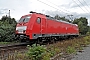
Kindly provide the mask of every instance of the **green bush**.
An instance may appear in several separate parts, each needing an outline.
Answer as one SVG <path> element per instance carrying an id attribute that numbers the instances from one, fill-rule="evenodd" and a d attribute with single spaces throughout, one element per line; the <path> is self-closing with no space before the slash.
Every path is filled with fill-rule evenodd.
<path id="1" fill-rule="evenodd" d="M 42 46 L 34 44 L 33 43 L 32 47 L 29 47 L 29 49 L 27 53 L 27 56 L 32 60 L 41 60 L 45 53 L 46 53 L 46 49 L 42 44 Z"/>
<path id="2" fill-rule="evenodd" d="M 14 31 L 15 27 L 14 27 L 10 24 L 4 25 L 3 23 L 0 27 L 0 41 L 6 42 L 5 41 L 9 42 L 13 40 L 13 37 L 12 37 L 14 33 L 15 29 Z"/>

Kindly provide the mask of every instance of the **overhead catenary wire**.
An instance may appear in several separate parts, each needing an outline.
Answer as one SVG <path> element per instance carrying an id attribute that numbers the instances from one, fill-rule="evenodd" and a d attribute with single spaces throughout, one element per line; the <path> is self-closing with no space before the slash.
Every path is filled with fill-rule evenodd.
<path id="1" fill-rule="evenodd" d="M 80 0 L 78 0 L 84 7 L 87 12 L 89 12 L 89 11 Z"/>
<path id="2" fill-rule="evenodd" d="M 73 0 L 71 1 L 75 2 L 84 12 L 87 12 L 85 10 L 81 8 L 82 7 L 78 5 L 80 4 L 77 4 L 77 2 Z M 87 3 L 83 0 L 87 5 L 89 7 Z M 89 12 L 88 14 L 90 15 Z"/>
<path id="3" fill-rule="evenodd" d="M 85 10 L 81 8 L 81 7 L 76 1 L 72 0 L 74 3 L 75 1 L 75 5 L 76 3 L 81 9 L 82 10 L 85 12 L 87 12 Z"/>
<path id="4" fill-rule="evenodd" d="M 89 8 L 90 8 L 86 2 L 87 1 L 83 0 L 87 6 Z"/>
<path id="5" fill-rule="evenodd" d="M 62 12 L 64 11 L 61 11 L 62 10 L 55 8 L 57 7 L 53 7 L 53 6 L 46 3 L 39 0 L 36 0 L 44 4 L 49 6 Z M 82 11 L 86 12 L 86 10 L 84 10 L 76 1 L 72 0 L 74 3 L 75 1 L 75 5 L 76 3 L 79 7 L 79 9 L 80 7 Z M 53 4 L 56 6 L 58 5 Z M 70 16 L 69 18 L 71 19 Z M 67 12 L 66 14 L 68 14 Z M 84 1 L 85 0 L 83 0 L 83 1 Z M 86 2 L 85 1 L 85 3 L 86 3 Z M 87 4 L 87 6 L 88 6 L 88 5 Z M 87 9 L 88 12 L 90 11 L 88 11 Z M 65 13 L 66 12 L 64 12 L 64 13 Z M 90 13 L 88 13 L 88 14 L 89 14 Z"/>
<path id="6" fill-rule="evenodd" d="M 47 1 L 59 8 L 60 8 L 60 7 L 56 5 L 57 4 L 50 2 L 52 1 L 46 0 Z M 71 12 L 63 8 L 62 9 L 70 13 Z"/>
<path id="7" fill-rule="evenodd" d="M 68 15 L 70 14 L 64 12 L 59 9 L 57 9 L 57 8 L 50 5 L 46 3 L 39 0 L 36 0 L 44 4 L 49 6 L 62 12 Z M 71 20 L 72 20 L 70 16 L 68 16 Z"/>
<path id="8" fill-rule="evenodd" d="M 71 18 L 73 15 L 72 14 L 69 14 L 70 13 L 70 11 L 68 11 L 68 10 L 64 9 L 65 11 L 69 12 L 68 14 L 67 17 L 69 17 L 72 22 L 74 20 Z M 57 6 L 58 8 L 61 8 L 55 4 L 48 0 L 45 0 L 53 4 L 53 5 Z M 72 16 L 70 17 L 70 16 Z M 63 8 L 62 9 L 63 9 Z"/>
<path id="9" fill-rule="evenodd" d="M 36 0 L 42 3 L 55 9 L 57 9 L 57 10 L 62 12 L 66 14 L 69 14 L 65 12 L 64 12 L 63 11 L 59 9 L 48 4 L 39 0 Z"/>

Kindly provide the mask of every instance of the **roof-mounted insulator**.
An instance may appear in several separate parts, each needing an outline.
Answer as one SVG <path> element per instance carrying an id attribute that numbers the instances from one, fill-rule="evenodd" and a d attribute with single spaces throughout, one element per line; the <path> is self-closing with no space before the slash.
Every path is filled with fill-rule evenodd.
<path id="1" fill-rule="evenodd" d="M 37 12 L 30 11 L 30 13 L 35 13 Z"/>

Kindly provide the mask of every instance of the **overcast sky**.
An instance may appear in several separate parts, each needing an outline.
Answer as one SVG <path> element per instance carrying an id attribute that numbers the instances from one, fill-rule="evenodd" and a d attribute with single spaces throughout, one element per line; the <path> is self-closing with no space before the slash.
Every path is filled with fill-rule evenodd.
<path id="1" fill-rule="evenodd" d="M 10 13 L 11 17 L 16 18 L 14 19 L 19 20 L 22 15 L 29 14 L 30 11 L 33 11 L 41 13 L 46 14 L 53 16 L 57 15 L 58 14 L 60 16 L 65 16 L 67 18 L 69 17 L 66 15 L 73 15 L 73 19 L 76 18 L 82 17 L 86 17 L 88 20 L 90 26 L 90 0 L 0 0 L 0 18 L 4 15 L 8 15 L 9 9 L 10 11 Z"/>

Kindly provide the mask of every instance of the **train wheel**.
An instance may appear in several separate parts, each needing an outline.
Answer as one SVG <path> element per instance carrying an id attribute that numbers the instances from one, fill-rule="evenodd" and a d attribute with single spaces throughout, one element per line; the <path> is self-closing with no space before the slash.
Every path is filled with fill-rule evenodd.
<path id="1" fill-rule="evenodd" d="M 42 38 L 38 38 L 37 43 L 38 44 L 43 44 Z"/>
<path id="2" fill-rule="evenodd" d="M 39 42 L 40 38 L 37 38 L 36 44 L 40 44 L 40 40 Z"/>
<path id="3" fill-rule="evenodd" d="M 50 42 L 52 43 L 56 42 L 55 41 L 54 37 L 50 37 Z"/>

